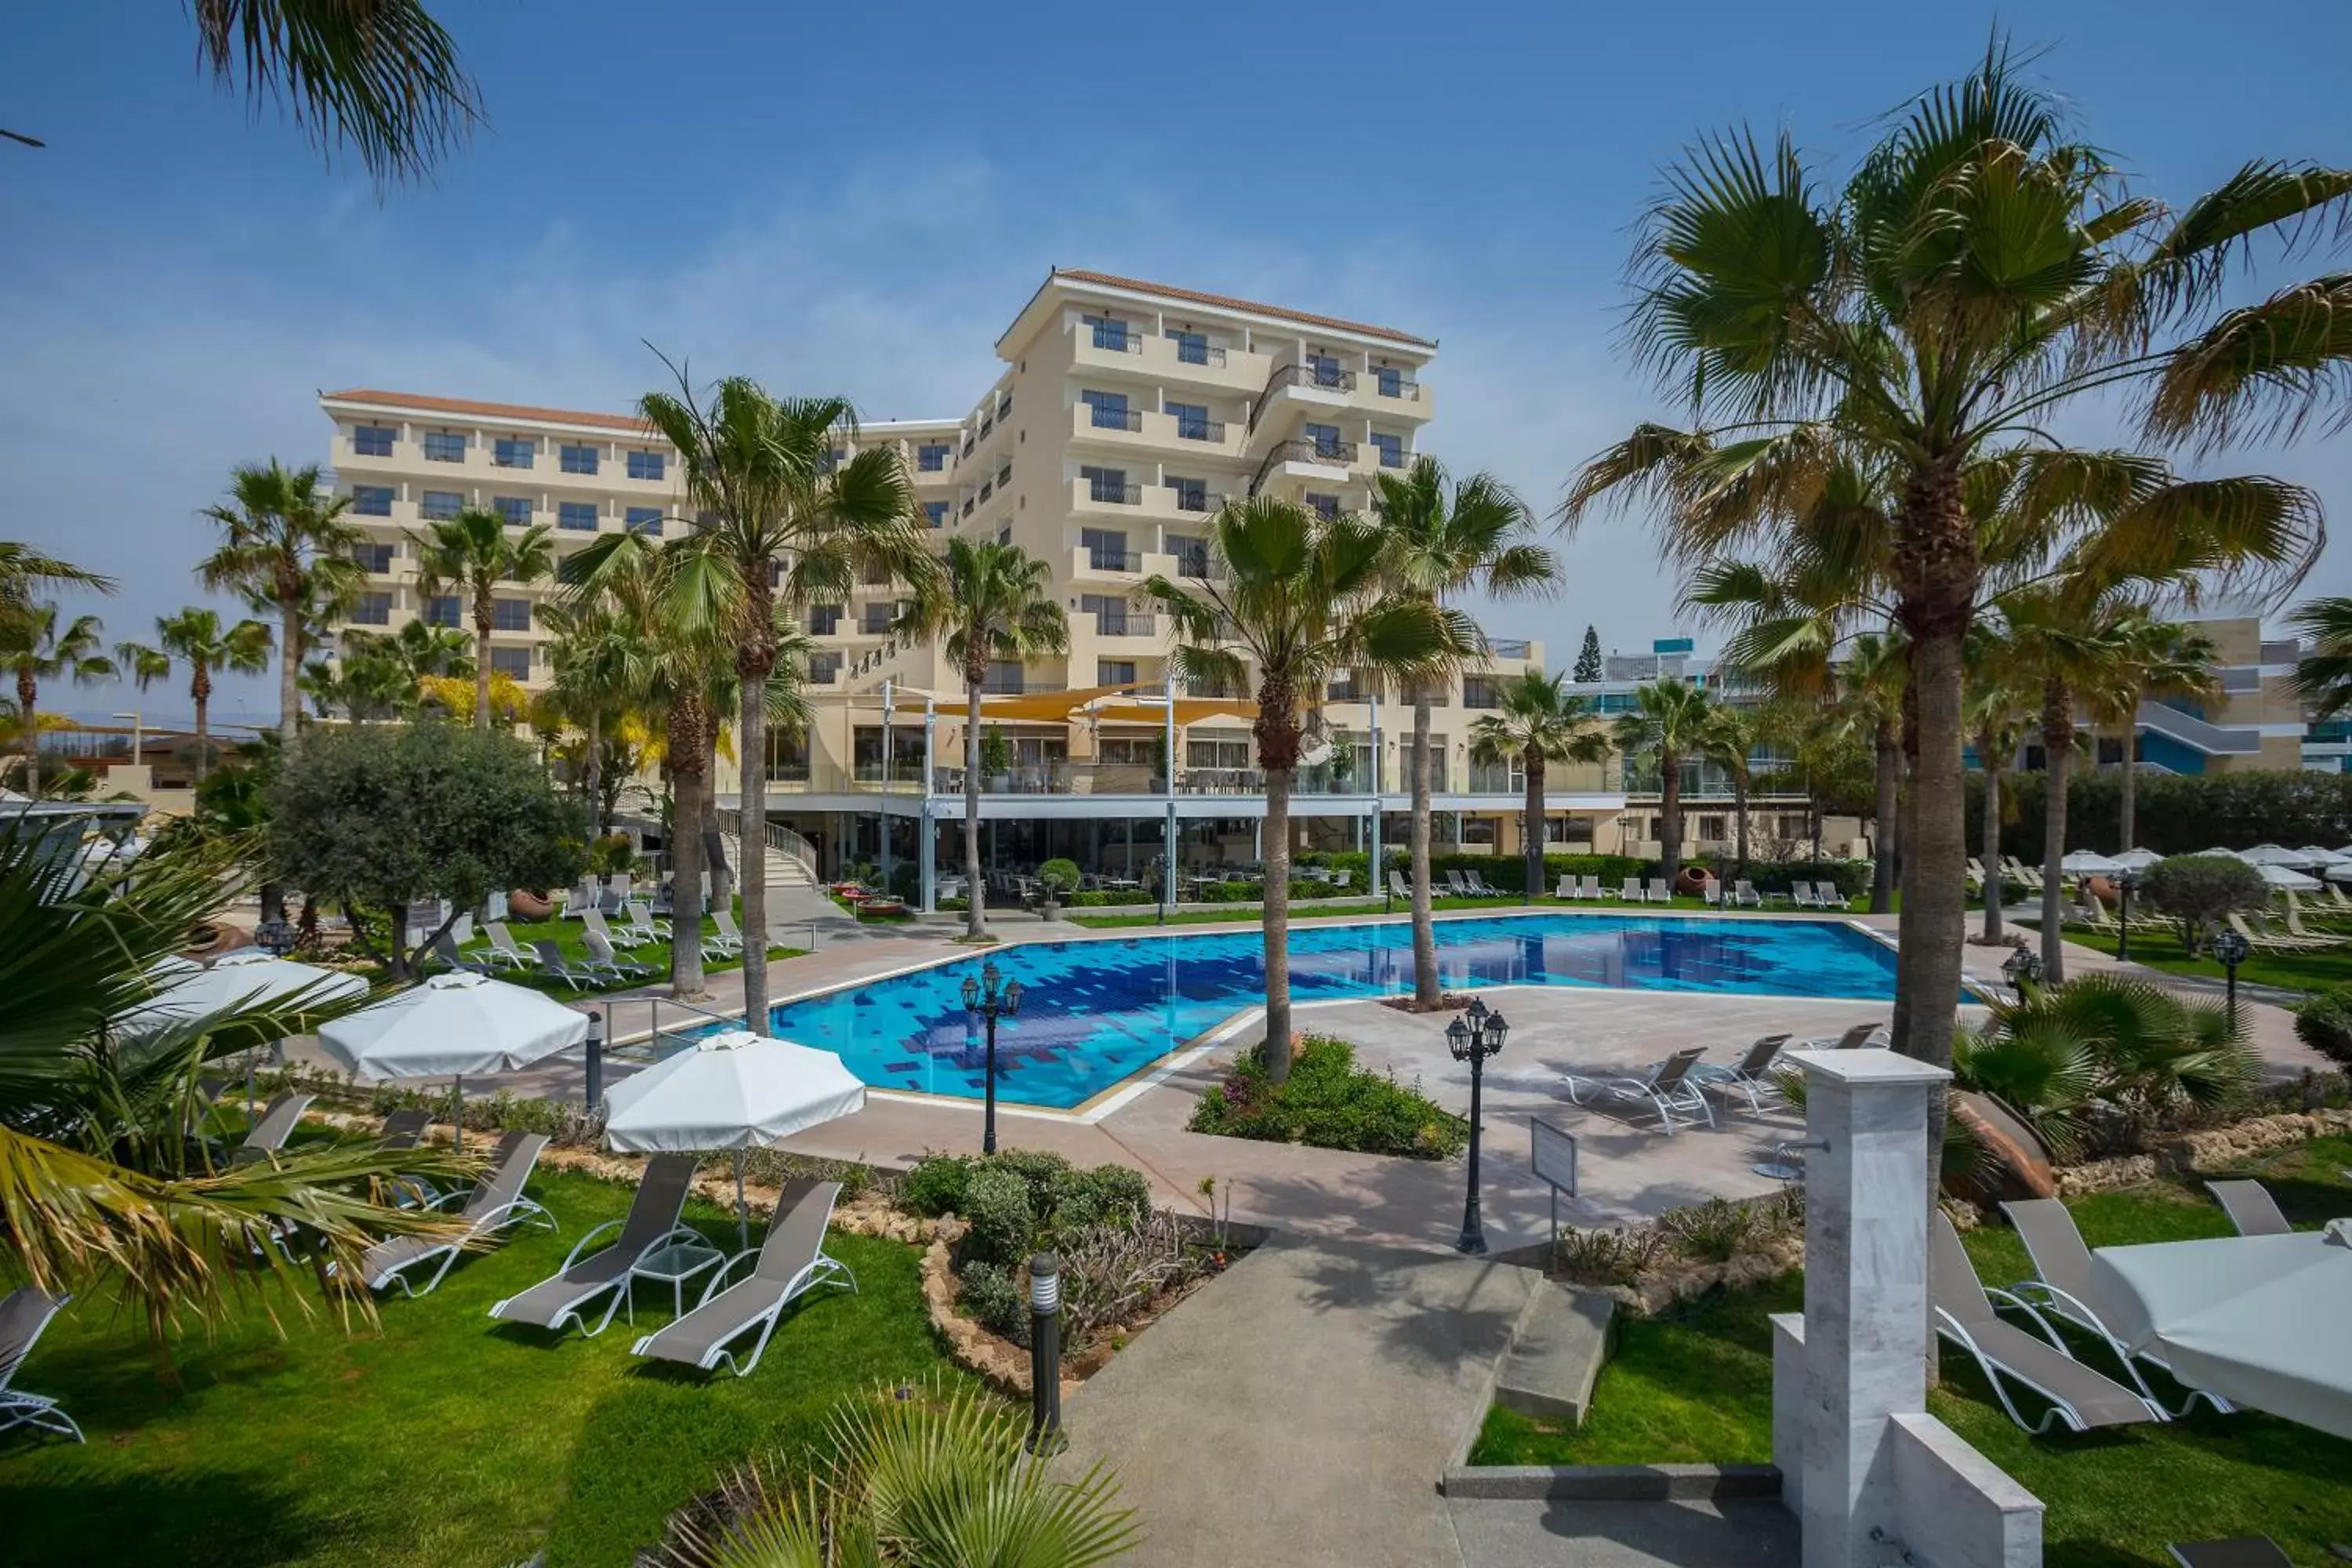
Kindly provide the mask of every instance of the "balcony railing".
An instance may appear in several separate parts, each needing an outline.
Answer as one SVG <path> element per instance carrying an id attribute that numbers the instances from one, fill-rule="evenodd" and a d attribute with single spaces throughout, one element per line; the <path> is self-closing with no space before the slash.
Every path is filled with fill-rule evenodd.
<path id="1" fill-rule="evenodd" d="M 1091 569 L 1101 572 L 1136 573 L 1141 571 L 1141 556 L 1136 552 L 1105 547 L 1088 547 L 1088 563 Z"/>
<path id="2" fill-rule="evenodd" d="M 1223 421 L 1206 419 L 1179 418 L 1176 422 L 1176 433 L 1179 438 L 1196 441 L 1221 443 L 1225 440 L 1226 427 Z"/>
<path id="3" fill-rule="evenodd" d="M 1180 578 L 1202 581 L 1223 578 L 1223 574 L 1205 552 L 1192 552 L 1179 554 L 1177 558 L 1177 574 Z"/>
<path id="4" fill-rule="evenodd" d="M 1333 365 L 1294 363 L 1275 368 L 1252 407 L 1248 428 L 1253 433 L 1276 393 L 1286 387 L 1307 386 L 1337 391 L 1352 391 L 1356 384 L 1356 373 Z"/>
<path id="5" fill-rule="evenodd" d="M 1141 501 L 1141 487 L 1138 484 L 1096 479 L 1089 481 L 1089 500 L 1097 503 L 1125 505 L 1139 505 Z"/>
<path id="6" fill-rule="evenodd" d="M 1173 504 L 1176 511 L 1191 513 L 1213 513 L 1222 509 L 1225 500 L 1222 493 L 1172 486 L 1173 491 Z"/>
<path id="7" fill-rule="evenodd" d="M 1147 612 L 1098 611 L 1095 615 L 1097 634 L 1106 637 L 1155 637 L 1158 632 L 1156 616 Z"/>
<path id="8" fill-rule="evenodd" d="M 1097 323 L 1090 327 L 1092 346 L 1100 350 L 1141 354 L 1144 340 L 1139 331 L 1122 324 L 1109 325 Z"/>
<path id="9" fill-rule="evenodd" d="M 1421 391 L 1417 382 L 1409 377 L 1391 374 L 1387 374 L 1375 371 L 1373 377 L 1376 390 L 1380 395 L 1403 401 L 1419 401 Z"/>
<path id="10" fill-rule="evenodd" d="M 1176 345 L 1176 356 L 1178 363 L 1221 367 L 1227 363 L 1226 350 L 1221 346 L 1201 343 L 1189 342 L 1179 340 Z"/>
<path id="11" fill-rule="evenodd" d="M 1251 494 L 1257 494 L 1267 476 L 1278 464 L 1287 462 L 1313 463 L 1347 468 L 1355 462 L 1359 450 L 1358 443 L 1343 439 L 1290 439 L 1276 444 L 1268 453 L 1252 480 Z"/>
<path id="12" fill-rule="evenodd" d="M 982 691 L 983 695 L 1020 695 L 1024 693 L 1025 688 L 1023 675 L 1019 673 L 1001 674 L 992 672 L 983 679 Z"/>
<path id="13" fill-rule="evenodd" d="M 1091 411 L 1091 424 L 1094 428 L 1122 430 L 1139 433 L 1142 428 L 1141 412 L 1089 404 Z"/>

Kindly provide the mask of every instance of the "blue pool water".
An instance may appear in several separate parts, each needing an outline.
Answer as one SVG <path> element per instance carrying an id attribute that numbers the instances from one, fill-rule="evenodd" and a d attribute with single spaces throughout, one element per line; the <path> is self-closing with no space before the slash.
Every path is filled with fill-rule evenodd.
<path id="1" fill-rule="evenodd" d="M 866 1083 L 877 1088 L 976 1099 L 984 1092 L 982 1035 L 964 1011 L 960 987 L 991 958 L 1025 987 L 1020 1016 L 998 1025 L 999 1099 L 1050 1108 L 1072 1108 L 1109 1089 L 1264 995 L 1263 934 L 1253 931 L 1024 944 L 779 1006 L 771 1013 L 776 1034 L 837 1053 Z M 1455 990 L 1509 984 L 1868 999 L 1893 996 L 1893 951 L 1838 922 L 1530 914 L 1436 922 L 1442 984 Z M 1295 1001 L 1391 994 L 1410 990 L 1412 962 L 1409 924 L 1295 929 L 1289 943 Z"/>

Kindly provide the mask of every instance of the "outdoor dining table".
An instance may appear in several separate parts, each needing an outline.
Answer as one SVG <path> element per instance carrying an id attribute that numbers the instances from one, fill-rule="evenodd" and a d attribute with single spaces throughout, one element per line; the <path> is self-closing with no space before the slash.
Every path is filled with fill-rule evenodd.
<path id="1" fill-rule="evenodd" d="M 2219 1394 L 2236 1403 L 2352 1439 L 2352 1248 L 2322 1230 L 2098 1248 L 2092 1262 L 2112 1299 L 2107 1325 L 2128 1348 L 2161 1355 L 2185 1385 Z"/>

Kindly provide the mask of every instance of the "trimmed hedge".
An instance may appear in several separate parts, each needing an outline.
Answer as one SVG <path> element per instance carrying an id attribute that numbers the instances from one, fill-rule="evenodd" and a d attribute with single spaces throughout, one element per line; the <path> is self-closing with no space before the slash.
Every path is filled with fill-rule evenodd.
<path id="1" fill-rule="evenodd" d="M 1762 892 L 1786 893 L 1793 881 L 1832 879 L 1848 899 L 1869 891 L 1870 862 L 1841 859 L 1776 861 L 1750 858 L 1743 874 Z M 1546 882 L 1540 891 L 1549 896 L 1561 876 L 1597 877 L 1605 889 L 1614 892 L 1627 877 L 1648 879 L 1661 874 L 1662 862 L 1628 856 L 1549 854 L 1544 858 Z M 1524 892 L 1525 862 L 1519 856 L 1433 854 L 1431 858 L 1433 878 L 1442 886 L 1448 869 L 1476 870 L 1492 886 L 1509 892 Z M 1368 859 L 1366 852 L 1346 852 L 1315 856 L 1314 863 L 1351 869 L 1360 882 Z M 1685 857 L 1685 864 L 1710 868 L 1721 879 L 1732 869 L 1729 857 Z M 1403 855 L 1387 856 L 1392 868 L 1405 869 Z"/>
<path id="2" fill-rule="evenodd" d="M 1467 1122 L 1432 1101 L 1418 1087 L 1400 1084 L 1392 1075 L 1356 1068 L 1353 1045 L 1334 1037 L 1303 1036 L 1287 1081 L 1278 1089 L 1268 1080 L 1262 1046 L 1240 1058 L 1223 1083 L 1203 1092 L 1187 1125 L 1193 1131 L 1363 1152 L 1433 1159 L 1450 1158 L 1467 1144 Z"/>
<path id="3" fill-rule="evenodd" d="M 2190 854 L 2210 847 L 2244 848 L 2262 843 L 2336 846 L 2352 840 L 2352 775 L 2280 770 L 2250 770 L 2202 774 L 2164 774 L 2143 769 L 2137 780 L 2135 828 L 2140 846 L 2165 856 Z M 2069 846 L 2115 853 L 2132 847 L 2118 844 L 2120 773 L 2112 768 L 2070 780 L 2067 801 Z M 2032 773 L 2004 778 L 2003 852 L 2037 866 L 2043 857 L 2043 773 Z M 1967 780 L 1969 854 L 1980 853 L 1982 777 L 1971 772 Z"/>
<path id="4" fill-rule="evenodd" d="M 2314 993 L 2294 1013 L 2294 1027 L 2299 1037 L 2312 1048 L 2338 1064 L 2352 1066 L 2352 985 L 2338 985 Z"/>

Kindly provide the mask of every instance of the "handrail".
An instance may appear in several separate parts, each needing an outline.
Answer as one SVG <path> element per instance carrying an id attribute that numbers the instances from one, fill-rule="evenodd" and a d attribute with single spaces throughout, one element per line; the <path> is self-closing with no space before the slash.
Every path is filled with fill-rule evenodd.
<path id="1" fill-rule="evenodd" d="M 1359 456 L 1358 443 L 1343 439 L 1327 442 L 1290 439 L 1276 443 L 1270 450 L 1251 480 L 1250 494 L 1255 497 L 1262 488 L 1267 474 L 1276 464 L 1285 461 L 1308 461 L 1350 467 Z"/>

